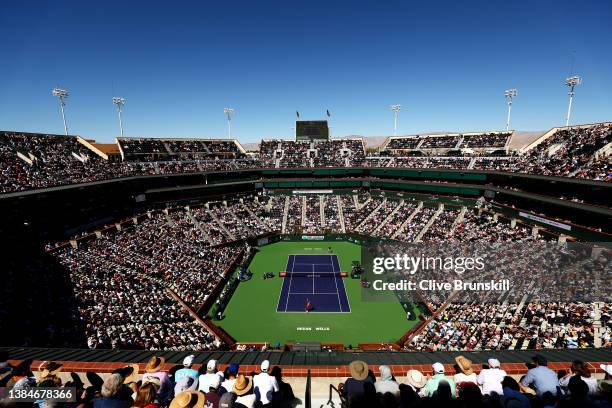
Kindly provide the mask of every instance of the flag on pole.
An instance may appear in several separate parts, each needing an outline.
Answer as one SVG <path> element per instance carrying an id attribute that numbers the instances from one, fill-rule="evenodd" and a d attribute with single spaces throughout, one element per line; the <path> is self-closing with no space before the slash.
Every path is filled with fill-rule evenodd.
<path id="1" fill-rule="evenodd" d="M 331 117 L 330 111 L 328 110 L 326 110 L 327 117 Z"/>
<path id="2" fill-rule="evenodd" d="M 299 120 L 300 116 L 300 115 L 298 111 L 296 111 L 296 116 Z"/>

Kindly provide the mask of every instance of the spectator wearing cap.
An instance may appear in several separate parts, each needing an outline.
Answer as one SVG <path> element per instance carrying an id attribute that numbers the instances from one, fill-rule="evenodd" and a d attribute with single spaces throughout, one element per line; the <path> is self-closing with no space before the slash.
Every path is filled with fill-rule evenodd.
<path id="1" fill-rule="evenodd" d="M 572 363 L 569 373 L 559 380 L 559 385 L 564 388 L 568 387 L 570 379 L 575 376 L 579 376 L 587 385 L 589 389 L 589 395 L 593 395 L 597 394 L 598 388 L 598 384 L 597 380 L 593 377 L 589 369 L 584 362 L 577 360 Z"/>
<path id="2" fill-rule="evenodd" d="M 234 407 L 247 408 L 254 408 L 257 401 L 257 396 L 253 392 L 253 381 L 251 377 L 248 377 L 241 374 L 236 379 L 234 383 L 232 391 L 237 397 L 235 402 Z"/>
<path id="3" fill-rule="evenodd" d="M 183 368 L 177 370 L 174 376 L 174 380 L 177 384 L 185 377 L 190 377 L 194 379 L 197 389 L 199 375 L 198 371 L 192 368 L 193 362 L 195 355 L 187 355 L 183 360 Z"/>
<path id="4" fill-rule="evenodd" d="M 235 382 L 239 371 L 239 365 L 236 363 L 231 363 L 226 370 L 225 380 L 221 384 L 221 393 L 232 391 Z"/>
<path id="5" fill-rule="evenodd" d="M 419 394 L 425 386 L 427 382 L 427 378 L 419 371 L 414 369 L 412 369 L 407 372 L 406 379 L 406 384 L 412 388 L 415 393 Z"/>
<path id="6" fill-rule="evenodd" d="M 217 364 L 216 360 L 209 360 L 206 367 L 206 373 L 199 376 L 199 381 L 198 390 L 207 393 L 211 384 L 217 379 L 221 379 L 218 373 L 216 372 L 217 368 Z"/>
<path id="7" fill-rule="evenodd" d="M 456 385 L 459 386 L 464 383 L 469 383 L 478 384 L 477 376 L 474 371 L 472 365 L 472 361 L 465 357 L 460 355 L 455 358 L 456 364 L 457 373 L 453 377 Z"/>
<path id="8" fill-rule="evenodd" d="M 265 407 L 270 406 L 274 394 L 279 392 L 279 386 L 276 378 L 272 376 L 268 373 L 270 366 L 269 360 L 265 360 L 260 364 L 261 372 L 253 377 L 254 391 L 258 401 Z"/>
<path id="9" fill-rule="evenodd" d="M 437 362 L 432 365 L 433 375 L 432 377 L 428 379 L 426 384 L 423 390 L 423 395 L 430 397 L 437 395 L 437 392 L 440 385 L 446 383 L 450 389 L 450 393 L 453 398 L 456 396 L 456 385 L 453 379 L 449 377 L 445 376 L 445 369 L 443 363 Z M 444 384 L 443 387 L 447 387 Z"/>
<path id="10" fill-rule="evenodd" d="M 489 368 L 486 368 L 481 371 L 477 378 L 477 382 L 481 387 L 484 395 L 489 395 L 496 394 L 500 396 L 503 394 L 503 390 L 502 381 L 507 375 L 506 371 L 500 368 L 500 363 L 498 359 L 490 358 L 487 362 Z"/>
<path id="11" fill-rule="evenodd" d="M 538 354 L 531 359 L 536 366 L 528 370 L 527 374 L 522 378 L 520 384 L 525 387 L 533 387 L 536 393 L 540 398 L 544 393 L 549 392 L 554 395 L 558 394 L 559 383 L 558 378 L 555 372 L 547 367 L 547 359 L 543 356 Z"/>
<path id="12" fill-rule="evenodd" d="M 220 375 L 214 375 L 211 379 L 209 386 L 209 390 L 206 394 L 206 408 L 219 408 L 220 398 L 221 400 L 222 395 L 220 391 L 221 379 Z"/>
<path id="13" fill-rule="evenodd" d="M 171 402 L 169 406 L 171 408 L 204 408 L 205 400 L 205 395 L 197 391 L 184 391 L 174 397 Z"/>
<path id="14" fill-rule="evenodd" d="M 121 391 L 124 379 L 119 373 L 115 373 L 108 376 L 102 385 L 101 392 L 101 396 L 93 400 L 93 408 L 128 408 L 132 406 L 133 400 L 130 398 L 126 398 Z"/>
<path id="15" fill-rule="evenodd" d="M 399 386 L 397 382 L 394 378 L 390 367 L 385 365 L 379 366 L 380 378 L 374 385 L 376 392 L 384 395 L 388 393 L 393 395 L 395 398 L 399 398 L 400 391 Z"/>
<path id="16" fill-rule="evenodd" d="M 153 379 L 157 379 L 159 383 L 159 387 L 158 394 L 160 403 L 164 404 L 172 398 L 173 390 L 173 386 L 166 371 L 162 371 L 166 360 L 163 357 L 153 356 L 148 362 L 145 368 L 145 372 L 142 378 L 143 383 Z"/>
<path id="17" fill-rule="evenodd" d="M 366 392 L 366 385 L 372 386 L 374 381 L 369 375 L 368 365 L 363 361 L 357 360 L 349 363 L 349 370 L 351 377 L 346 380 L 345 383 L 340 385 L 340 390 L 343 396 L 349 400 L 349 402 L 353 400 L 363 398 Z"/>

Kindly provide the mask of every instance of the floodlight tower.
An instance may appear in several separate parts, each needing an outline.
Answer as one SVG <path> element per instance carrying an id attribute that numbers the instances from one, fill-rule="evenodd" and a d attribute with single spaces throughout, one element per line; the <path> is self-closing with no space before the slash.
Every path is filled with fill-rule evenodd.
<path id="1" fill-rule="evenodd" d="M 124 136 L 124 132 L 122 120 L 122 111 L 126 100 L 122 97 L 113 97 L 112 99 L 113 105 L 114 103 L 117 107 L 119 120 L 120 132 L 122 138 Z"/>
<path id="2" fill-rule="evenodd" d="M 228 123 L 228 139 L 231 139 L 231 123 L 232 115 L 235 110 L 232 108 L 227 107 L 225 108 L 224 109 L 224 113 L 226 114 Z"/>
<path id="3" fill-rule="evenodd" d="M 397 122 L 399 113 L 401 109 L 401 105 L 399 104 L 393 104 L 395 105 L 390 105 L 390 109 L 393 111 L 394 119 L 394 128 L 393 135 L 396 136 L 397 136 Z"/>
<path id="4" fill-rule="evenodd" d="M 65 99 L 69 96 L 69 92 L 67 90 L 56 87 L 52 89 L 52 95 L 58 97 L 59 99 L 60 108 L 64 127 L 65 131 L 65 134 L 68 135 L 68 132 L 66 119 L 64 109 L 65 103 Z"/>
<path id="5" fill-rule="evenodd" d="M 517 89 L 510 89 L 505 91 L 505 95 L 508 107 L 507 123 L 506 130 L 507 131 L 509 131 L 511 114 L 511 109 L 513 100 L 514 99 L 512 98 L 517 96 Z"/>
<path id="6" fill-rule="evenodd" d="M 575 86 L 582 84 L 582 78 L 579 76 L 572 76 L 565 79 L 565 84 L 570 89 L 568 93 L 569 97 L 569 102 L 567 114 L 566 119 L 566 126 L 569 126 L 569 124 L 571 113 L 572 104 L 575 93 Z"/>

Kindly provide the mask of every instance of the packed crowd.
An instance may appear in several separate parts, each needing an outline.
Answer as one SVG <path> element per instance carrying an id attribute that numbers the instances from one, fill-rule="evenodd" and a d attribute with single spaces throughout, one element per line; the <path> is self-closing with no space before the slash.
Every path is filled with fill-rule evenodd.
<path id="1" fill-rule="evenodd" d="M 464 355 L 456 355 L 452 369 L 440 362 L 432 363 L 429 373 L 413 369 L 400 372 L 387 365 L 371 368 L 365 361 L 357 360 L 351 362 L 348 367 L 350 376 L 336 386 L 337 393 L 331 395 L 328 405 L 335 406 L 334 401 L 344 408 L 424 408 L 431 407 L 470 408 L 610 408 L 612 401 L 612 364 L 592 365 L 579 360 L 573 361 L 570 367 L 556 372 L 550 369 L 547 357 L 536 353 L 526 365 L 527 372 L 521 376 L 507 374 L 504 365 L 495 357 L 490 357 L 480 368 Z M 141 374 L 139 364 L 131 364 L 118 368 L 104 378 L 94 372 L 86 372 L 83 379 L 79 373 L 61 373 L 63 364 L 51 361 L 41 363 L 35 375 L 27 365 L 12 366 L 7 360 L 7 356 L 0 356 L 0 386 L 16 393 L 34 391 L 39 387 L 73 388 L 76 392 L 76 402 L 65 404 L 42 399 L 35 406 L 98 408 L 281 408 L 310 404 L 296 397 L 291 386 L 292 380 L 284 380 L 281 366 L 272 366 L 268 360 L 263 360 L 256 371 L 246 372 L 236 363 L 229 364 L 222 370 L 216 360 L 210 360 L 198 369 L 193 365 L 197 355 L 188 355 L 181 364 L 170 368 L 163 357 L 152 356 Z M 18 406 L 7 400 L 0 402 L 5 407 Z M 595 367 L 603 372 L 597 378 L 594 372 Z M 305 399 L 310 400 L 312 392 L 306 391 Z"/>
<path id="2" fill-rule="evenodd" d="M 122 138 L 117 140 L 126 160 L 115 162 L 107 161 L 77 141 L 77 137 L 5 132 L 0 133 L 0 193 L 4 193 L 131 176 L 219 171 L 267 167 L 289 168 L 296 167 L 359 167 L 363 166 L 494 170 L 592 179 L 610 181 L 610 158 L 604 154 L 595 158 L 595 153 L 612 141 L 612 126 L 607 123 L 585 128 L 572 128 L 560 130 L 524 154 L 499 157 L 489 157 L 463 153 L 458 156 L 393 156 L 402 149 L 436 149 L 504 147 L 509 134 L 489 134 L 392 138 L 382 154 L 394 157 L 366 156 L 362 139 L 343 139 L 316 142 L 262 141 L 258 157 L 246 158 L 235 141 L 211 140 L 142 139 Z"/>

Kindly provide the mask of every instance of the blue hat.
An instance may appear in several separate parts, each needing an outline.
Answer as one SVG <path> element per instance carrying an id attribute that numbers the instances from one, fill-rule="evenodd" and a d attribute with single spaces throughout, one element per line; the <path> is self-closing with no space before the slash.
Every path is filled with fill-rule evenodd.
<path id="1" fill-rule="evenodd" d="M 235 363 L 231 363 L 228 368 L 228 373 L 232 375 L 237 375 L 239 370 L 239 364 Z"/>

